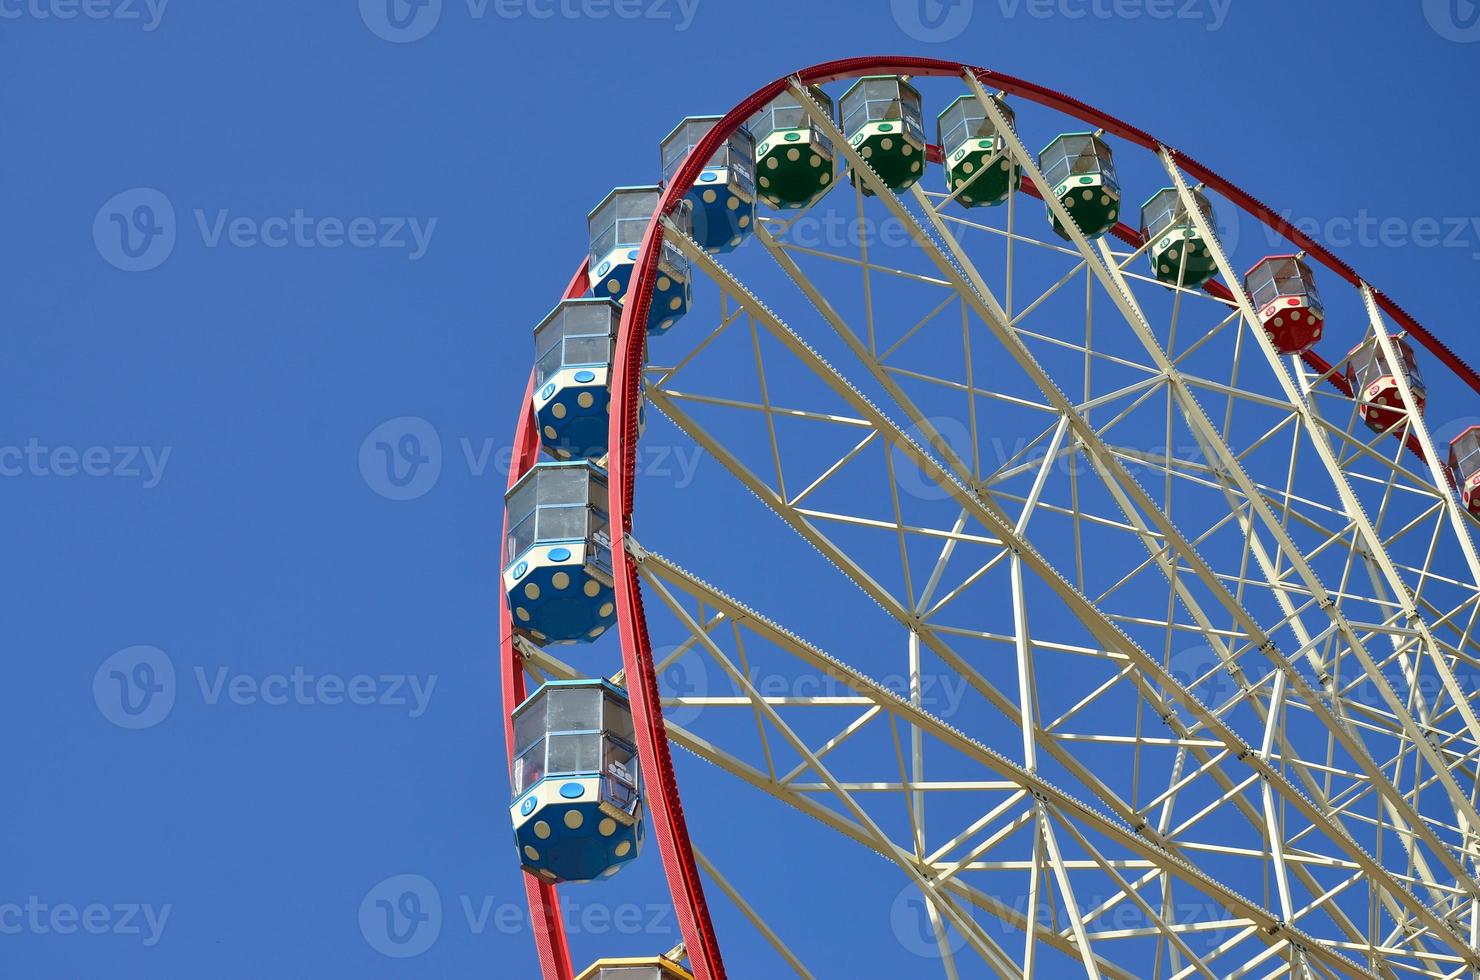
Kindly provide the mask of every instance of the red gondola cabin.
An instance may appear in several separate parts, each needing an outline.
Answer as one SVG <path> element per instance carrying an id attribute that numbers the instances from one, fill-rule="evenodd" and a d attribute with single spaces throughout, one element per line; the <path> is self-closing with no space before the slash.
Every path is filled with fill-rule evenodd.
<path id="1" fill-rule="evenodd" d="M 1264 258 L 1245 275 L 1245 288 L 1264 328 L 1276 349 L 1282 354 L 1298 354 L 1307 351 L 1321 339 L 1325 316 L 1324 308 L 1315 286 L 1311 270 L 1298 255 L 1277 255 Z"/>
<path id="2" fill-rule="evenodd" d="M 1381 345 L 1375 340 L 1354 349 L 1348 356 L 1347 377 L 1359 402 L 1358 411 L 1364 422 L 1375 431 L 1383 432 L 1391 429 L 1403 419 L 1405 411 L 1396 373 L 1388 363 Z M 1426 406 L 1427 390 L 1411 347 L 1403 336 L 1393 335 L 1392 340 L 1400 361 L 1397 370 L 1402 372 L 1412 390 L 1418 412 L 1422 414 Z"/>

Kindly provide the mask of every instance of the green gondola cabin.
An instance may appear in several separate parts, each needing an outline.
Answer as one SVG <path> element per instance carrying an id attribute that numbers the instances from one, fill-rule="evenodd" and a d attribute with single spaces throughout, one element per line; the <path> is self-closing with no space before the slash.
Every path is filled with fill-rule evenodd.
<path id="1" fill-rule="evenodd" d="M 1020 183 L 1020 170 L 1011 160 L 1005 138 L 1001 135 L 980 100 L 973 94 L 963 94 L 938 115 L 937 132 L 947 173 L 947 186 L 956 202 L 967 208 L 998 205 L 1004 202 Z M 1011 126 L 1016 116 L 1007 105 L 994 97 L 989 97 Z"/>
<path id="2" fill-rule="evenodd" d="M 923 174 L 926 158 L 920 94 L 900 76 L 869 76 L 860 79 L 844 93 L 839 103 L 842 133 L 889 190 L 897 192 L 907 190 Z M 855 175 L 851 178 L 862 185 L 865 195 L 873 192 Z"/>
<path id="3" fill-rule="evenodd" d="M 1156 279 L 1168 285 L 1196 288 L 1211 280 L 1219 271 L 1210 246 L 1199 230 L 1176 188 L 1168 187 L 1157 192 L 1141 208 L 1141 231 Z M 1214 211 L 1208 199 L 1198 190 L 1191 190 L 1192 195 L 1210 228 L 1214 226 Z"/>
<path id="4" fill-rule="evenodd" d="M 1049 186 L 1048 192 L 1055 196 L 1067 211 L 1085 238 L 1093 240 L 1107 233 L 1119 221 L 1121 198 L 1112 153 L 1105 141 L 1097 133 L 1070 133 L 1059 136 L 1040 153 L 1038 164 Z M 1049 214 L 1053 230 L 1063 239 L 1070 240 L 1070 236 L 1050 208 Z"/>
<path id="5" fill-rule="evenodd" d="M 795 95 L 787 89 L 749 119 L 748 126 L 757 144 L 756 177 L 759 197 L 775 209 L 792 209 L 805 207 L 832 185 L 835 166 L 835 148 L 826 134 L 817 128 Z M 820 87 L 811 86 L 807 94 L 830 119 L 835 109 L 832 101 Z"/>

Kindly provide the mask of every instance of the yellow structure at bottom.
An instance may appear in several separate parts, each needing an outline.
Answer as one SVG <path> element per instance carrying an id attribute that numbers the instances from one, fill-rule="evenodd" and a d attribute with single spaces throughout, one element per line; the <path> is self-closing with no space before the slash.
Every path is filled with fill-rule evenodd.
<path id="1" fill-rule="evenodd" d="M 578 975 L 577 980 L 693 980 L 693 975 L 687 970 L 664 956 L 649 958 L 618 958 L 602 959 Z"/>

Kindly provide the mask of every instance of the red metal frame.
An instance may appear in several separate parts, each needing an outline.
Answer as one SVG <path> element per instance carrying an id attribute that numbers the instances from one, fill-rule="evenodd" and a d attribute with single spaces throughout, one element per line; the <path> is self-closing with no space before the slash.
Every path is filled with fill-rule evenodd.
<path id="1" fill-rule="evenodd" d="M 573 980 L 574 976 L 567 939 L 555 886 L 526 873 L 523 880 L 543 978 L 547 980 Z M 528 696 L 522 660 L 513 644 L 512 619 L 507 599 L 500 584 L 500 656 L 505 738 L 512 782 L 515 743 L 512 718 L 514 710 Z M 532 369 L 520 412 L 514 442 L 508 485 L 510 490 L 537 461 L 540 443 L 536 420 L 532 409 L 535 375 Z M 577 298 L 587 293 L 587 262 L 583 261 L 565 291 L 563 298 Z M 507 541 L 507 517 L 505 513 L 500 541 L 501 569 L 508 556 L 502 553 Z"/>
<path id="2" fill-rule="evenodd" d="M 732 131 L 784 90 L 793 77 L 805 86 L 870 74 L 955 77 L 969 71 L 983 84 L 1058 110 L 1156 153 L 1165 145 L 1146 132 L 1067 95 L 1006 74 L 949 61 L 908 56 L 872 56 L 826 62 L 777 79 L 750 95 L 724 116 L 692 150 L 664 191 L 642 241 L 620 323 L 610 381 L 614 405 L 609 426 L 609 504 L 618 629 L 643 778 L 647 818 L 663 864 L 695 980 L 722 980 L 726 975 L 691 844 L 670 756 L 634 557 L 627 554 L 625 540 L 632 522 L 639 401 L 649 307 L 663 235 L 659 217 L 672 212 L 711 155 Z M 1181 168 L 1280 234 L 1353 286 L 1364 282 L 1356 271 L 1251 195 L 1190 156 L 1171 150 Z M 555 888 L 526 874 L 526 891 L 545 980 L 570 980 L 574 975 Z M 1378 306 L 1479 395 L 1480 375 L 1380 290 L 1371 287 Z M 523 668 L 513 644 L 510 611 L 501 587 L 501 656 L 506 739 L 513 764 L 512 710 L 525 696 Z M 534 465 L 540 447 L 531 406 L 533 374 L 521 409 L 509 486 Z M 567 299 L 589 292 L 584 261 L 564 293 Z M 1112 233 L 1133 248 L 1143 244 L 1139 232 L 1121 222 Z M 1312 369 L 1325 373 L 1331 366 L 1312 351 L 1302 357 Z M 1233 299 L 1224 285 L 1210 282 L 1207 291 L 1221 299 Z M 1350 396 L 1345 377 L 1336 372 L 1330 382 Z M 939 162 L 939 148 L 931 146 L 929 160 Z M 1025 184 L 1023 190 L 1036 197 L 1036 189 Z"/>

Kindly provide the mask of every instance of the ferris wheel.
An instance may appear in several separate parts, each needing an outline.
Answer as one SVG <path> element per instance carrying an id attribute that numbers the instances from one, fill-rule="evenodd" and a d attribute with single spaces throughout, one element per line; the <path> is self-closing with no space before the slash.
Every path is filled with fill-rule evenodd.
<path id="1" fill-rule="evenodd" d="M 501 661 L 514 843 L 546 978 L 876 975 L 858 967 L 908 948 L 921 976 L 1466 976 L 1480 971 L 1480 679 L 1479 427 L 1440 445 L 1424 422 L 1432 391 L 1480 390 L 1480 376 L 1373 284 L 1247 193 L 1155 137 L 1072 98 L 987 68 L 895 56 L 828 62 L 769 83 L 724 115 L 685 118 L 660 142 L 653 172 L 617 188 L 588 215 L 589 254 L 535 331 L 535 365 L 519 416 L 505 522 Z M 559 892 L 622 888 L 646 864 L 665 881 L 680 934 L 668 949 L 574 950 Z M 643 444 L 689 448 L 702 476 L 681 488 L 646 464 Z M 843 919 L 878 905 L 894 927 L 816 933 L 825 907 Z"/>

